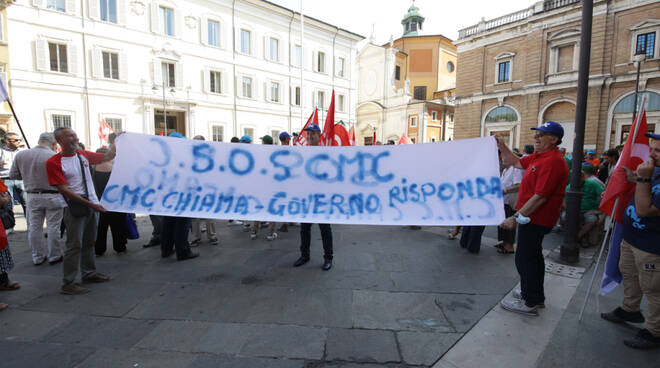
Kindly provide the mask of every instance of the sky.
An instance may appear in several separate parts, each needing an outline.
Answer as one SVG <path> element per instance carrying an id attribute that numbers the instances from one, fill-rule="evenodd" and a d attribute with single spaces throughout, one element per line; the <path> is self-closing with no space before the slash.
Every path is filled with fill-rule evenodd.
<path id="1" fill-rule="evenodd" d="M 376 43 L 380 44 L 388 42 L 392 35 L 395 39 L 399 38 L 403 32 L 401 22 L 413 0 L 302 0 L 304 14 L 366 37 L 370 37 L 373 28 Z M 504 1 L 482 0 L 416 0 L 415 3 L 425 20 L 421 34 L 441 34 L 453 40 L 458 38 L 458 30 L 478 23 L 482 17 L 491 19 L 533 6 L 535 0 L 508 0 Z M 301 0 L 268 0 L 274 3 L 299 12 Z"/>

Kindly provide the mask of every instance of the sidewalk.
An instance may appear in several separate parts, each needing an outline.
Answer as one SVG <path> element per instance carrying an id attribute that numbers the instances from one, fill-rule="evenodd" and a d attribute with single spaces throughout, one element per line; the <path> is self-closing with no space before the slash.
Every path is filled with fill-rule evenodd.
<path id="1" fill-rule="evenodd" d="M 213 246 L 205 242 L 195 250 L 202 254 L 199 258 L 183 262 L 160 258 L 159 248 L 142 249 L 152 230 L 147 217 L 138 217 L 142 240 L 128 242 L 128 254 L 116 255 L 111 249 L 105 256 L 96 258 L 98 270 L 113 277 L 110 283 L 90 285 L 91 293 L 79 296 L 60 296 L 61 265 L 32 266 L 22 217 L 18 217 L 17 233 L 10 235 L 10 246 L 16 265 L 9 277 L 23 286 L 20 290 L 0 293 L 0 301 L 8 303 L 11 308 L 0 313 L 0 354 L 3 364 L 12 367 L 326 367 L 431 366 L 486 314 L 518 281 L 512 255 L 499 255 L 493 247 L 495 228 L 487 229 L 481 254 L 470 254 L 446 237 L 447 228 L 425 228 L 418 232 L 403 227 L 371 226 L 333 226 L 335 261 L 331 271 L 321 271 L 322 251 L 317 227 L 313 227 L 312 261 L 300 268 L 290 267 L 298 256 L 299 228 L 294 227 L 274 242 L 264 241 L 265 231 L 254 241 L 239 227 L 230 227 L 222 220 L 217 227 L 221 245 Z"/>

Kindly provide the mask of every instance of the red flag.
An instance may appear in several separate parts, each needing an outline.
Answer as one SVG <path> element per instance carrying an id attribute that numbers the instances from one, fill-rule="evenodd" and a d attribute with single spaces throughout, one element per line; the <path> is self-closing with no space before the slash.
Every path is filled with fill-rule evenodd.
<path id="1" fill-rule="evenodd" d="M 374 129 L 373 136 L 372 145 L 376 145 L 376 132 Z"/>
<path id="2" fill-rule="evenodd" d="M 293 143 L 294 146 L 303 146 L 307 145 L 306 135 L 306 131 L 304 130 L 309 126 L 310 122 L 318 125 L 318 111 L 315 107 L 315 109 L 310 116 L 307 121 L 300 133 L 298 137 Z"/>
<path id="3" fill-rule="evenodd" d="M 335 136 L 334 128 L 335 124 L 335 94 L 333 89 L 331 101 L 328 112 L 326 116 L 323 132 L 321 138 L 320 145 L 325 146 L 331 146 Z"/>
<path id="4" fill-rule="evenodd" d="M 355 131 L 355 127 L 353 124 L 350 129 L 348 134 L 349 140 L 351 146 L 355 146 L 356 144 Z"/>
<path id="5" fill-rule="evenodd" d="M 636 118 L 635 122 L 631 128 L 631 133 L 626 140 L 623 151 L 608 183 L 607 188 L 603 196 L 599 209 L 611 216 L 613 211 L 615 203 L 618 197 L 617 212 L 614 217 L 617 222 L 622 223 L 624 210 L 633 197 L 635 189 L 635 184 L 627 181 L 625 168 L 635 171 L 639 164 L 649 159 L 650 154 L 649 139 L 645 135 L 647 132 L 646 112 L 642 101 L 642 108 Z M 633 136 L 635 131 L 637 131 L 636 137 Z M 639 123 L 639 128 L 635 128 Z"/>
<path id="6" fill-rule="evenodd" d="M 403 133 L 398 143 L 399 145 L 402 144 L 411 144 L 411 142 L 405 133 Z"/>
<path id="7" fill-rule="evenodd" d="M 110 133 L 114 133 L 113 129 L 107 123 L 104 119 L 102 119 L 99 128 L 99 139 L 100 139 L 102 143 L 108 141 L 108 137 Z"/>
<path id="8" fill-rule="evenodd" d="M 159 135 L 160 136 L 164 136 L 164 133 L 162 129 L 161 128 Z"/>
<path id="9" fill-rule="evenodd" d="M 339 124 L 335 124 L 334 128 L 334 132 L 335 134 L 334 139 L 332 143 L 332 146 L 350 146 L 352 145 L 349 138 L 349 134 L 348 133 L 343 125 L 338 123 Z"/>

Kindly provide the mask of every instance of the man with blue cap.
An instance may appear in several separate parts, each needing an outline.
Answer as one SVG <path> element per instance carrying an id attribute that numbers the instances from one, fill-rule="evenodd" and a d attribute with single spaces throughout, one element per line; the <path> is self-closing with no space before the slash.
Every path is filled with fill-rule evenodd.
<path id="1" fill-rule="evenodd" d="M 321 268 L 325 271 L 329 270 L 332 266 L 333 252 L 333 245 L 332 232 L 330 224 L 318 224 L 320 228 L 324 252 L 324 262 Z M 295 262 L 293 266 L 296 267 L 302 266 L 310 260 L 311 226 L 313 225 L 309 223 L 301 223 L 301 244 L 300 248 L 301 252 L 301 256 Z M 305 130 L 307 143 L 311 146 L 319 146 L 321 134 L 321 130 L 317 124 L 310 123 Z"/>
<path id="2" fill-rule="evenodd" d="M 248 143 L 248 144 L 252 142 L 252 138 L 248 135 L 243 135 L 240 139 L 239 143 Z"/>
<path id="3" fill-rule="evenodd" d="M 627 322 L 638 323 L 645 322 L 644 328 L 638 331 L 636 335 L 630 338 L 624 339 L 624 344 L 632 348 L 641 349 L 660 348 L 660 134 L 646 134 L 646 136 L 653 139 L 650 145 L 650 156 L 649 160 L 639 165 L 635 176 L 629 173 L 629 180 L 636 183 L 634 197 L 624 210 L 623 227 L 623 239 L 621 243 L 619 266 L 623 279 L 624 295 L 621 305 L 611 312 L 601 314 L 602 318 L 615 323 L 623 323 Z M 645 319 L 640 310 L 640 305 L 644 295 L 646 295 L 648 306 L 648 313 Z"/>
<path id="4" fill-rule="evenodd" d="M 600 165 L 600 159 L 599 159 L 594 155 L 596 155 L 596 151 L 594 149 L 590 149 L 586 151 L 585 162 L 589 163 L 595 167 L 597 170 Z"/>
<path id="5" fill-rule="evenodd" d="M 562 154 L 558 148 L 562 141 L 564 130 L 559 123 L 548 121 L 539 127 L 531 128 L 537 132 L 534 136 L 534 153 L 520 159 L 507 147 L 501 137 L 496 137 L 503 161 L 525 171 L 520 187 L 516 213 L 504 221 L 500 226 L 505 229 L 512 229 L 518 225 L 518 239 L 515 257 L 515 262 L 521 281 L 521 290 L 513 290 L 513 299 L 504 300 L 500 303 L 502 308 L 509 311 L 534 316 L 538 316 L 538 308 L 543 308 L 545 298 L 543 285 L 545 272 L 544 258 L 542 252 L 542 242 L 545 235 L 550 232 L 559 219 L 569 173 L 568 168 Z"/>
<path id="6" fill-rule="evenodd" d="M 289 135 L 289 133 L 285 131 L 284 131 L 279 134 L 280 145 L 286 146 L 290 145 L 291 135 Z"/>

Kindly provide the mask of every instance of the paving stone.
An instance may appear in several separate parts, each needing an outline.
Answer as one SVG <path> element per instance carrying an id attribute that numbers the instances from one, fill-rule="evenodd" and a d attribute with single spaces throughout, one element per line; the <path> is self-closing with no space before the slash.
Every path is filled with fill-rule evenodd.
<path id="1" fill-rule="evenodd" d="M 502 295 L 469 295 L 447 294 L 441 294 L 436 296 L 435 301 L 436 305 L 441 308 L 444 315 L 449 321 L 452 327 L 458 332 L 466 332 L 501 300 Z"/>
<path id="2" fill-rule="evenodd" d="M 397 339 L 400 347 L 404 362 L 408 364 L 430 366 L 434 363 L 457 341 L 462 337 L 462 333 L 442 333 L 412 332 L 405 331 L 397 333 Z"/>
<path id="3" fill-rule="evenodd" d="M 111 282 L 87 285 L 91 292 L 83 295 L 63 295 L 58 292 L 61 285 L 58 284 L 56 288 L 50 289 L 45 292 L 39 297 L 23 305 L 22 308 L 30 310 L 50 312 L 75 313 L 83 314 L 109 316 L 123 316 L 133 308 L 142 300 L 152 294 L 159 285 L 134 281 L 129 285 L 118 283 Z"/>
<path id="4" fill-rule="evenodd" d="M 119 367 L 138 368 L 174 368 L 197 367 L 194 363 L 196 358 L 194 355 L 182 353 L 153 351 L 145 350 L 124 350 L 102 349 L 91 355 L 75 368 L 115 368 Z"/>
<path id="5" fill-rule="evenodd" d="M 74 318 L 73 314 L 38 312 L 10 309 L 2 312 L 0 323 L 0 329 L 3 340 L 14 341 L 37 341 L 44 337 L 52 330 L 57 329 L 68 324 Z"/>
<path id="6" fill-rule="evenodd" d="M 210 355 L 204 355 L 199 357 L 192 363 L 191 367 L 200 368 L 216 368 L 220 367 L 225 368 L 302 368 L 306 365 L 304 360 L 284 359 L 253 358 L 235 357 L 226 357 Z"/>
<path id="7" fill-rule="evenodd" d="M 265 326 L 249 326 L 246 328 L 250 331 L 248 339 L 240 351 L 240 355 L 249 356 L 272 357 L 281 357 L 307 359 L 320 359 L 323 357 L 326 338 L 326 329 L 314 328 L 295 326 L 273 325 Z"/>
<path id="8" fill-rule="evenodd" d="M 436 306 L 434 294 L 408 293 L 395 293 L 375 291 L 354 291 L 353 298 L 353 326 L 357 328 L 374 329 L 379 329 L 438 332 L 455 332 L 444 316 L 441 309 Z"/>
<path id="9" fill-rule="evenodd" d="M 393 332 L 389 331 L 377 330 L 341 329 L 333 329 L 328 330 L 328 336 L 326 346 L 326 360 L 337 360 L 354 362 L 377 363 L 397 362 L 401 361 L 398 351 L 397 344 Z"/>
<path id="10" fill-rule="evenodd" d="M 0 345 L 0 354 L 3 367 L 28 367 L 51 368 L 74 367 L 84 360 L 96 350 L 90 347 L 76 346 L 70 346 L 58 344 L 52 344 L 28 342 L 17 342 L 3 341 Z"/>
<path id="11" fill-rule="evenodd" d="M 56 330 L 45 336 L 43 340 L 47 342 L 67 344 L 73 344 L 94 347 L 103 347 L 121 349 L 129 349 L 150 332 L 160 323 L 156 321 L 144 320 L 123 319 L 104 317 L 94 317 L 81 315 L 73 318 L 68 325 L 62 326 Z"/>
<path id="12" fill-rule="evenodd" d="M 135 346 L 136 348 L 163 351 L 192 352 L 199 351 L 198 347 L 208 332 L 213 327 L 213 323 L 192 321 L 162 321 L 147 335 L 138 342 Z"/>

